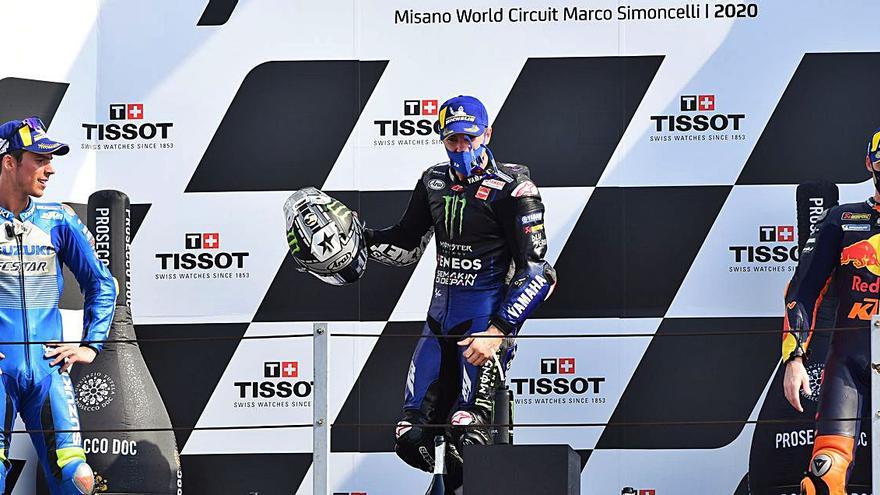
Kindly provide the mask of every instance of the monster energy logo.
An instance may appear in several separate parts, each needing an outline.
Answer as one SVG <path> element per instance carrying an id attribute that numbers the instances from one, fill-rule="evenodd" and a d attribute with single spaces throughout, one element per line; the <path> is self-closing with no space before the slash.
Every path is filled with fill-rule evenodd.
<path id="1" fill-rule="evenodd" d="M 293 231 L 288 231 L 287 235 L 288 239 L 288 243 L 290 248 L 291 254 L 294 254 L 300 251 L 300 247 L 298 243 L 298 239 Z"/>
<path id="2" fill-rule="evenodd" d="M 451 196 L 444 196 L 445 203 L 444 208 L 444 225 L 450 238 L 454 237 L 454 232 L 456 221 L 458 222 L 458 234 L 461 235 L 462 231 L 464 212 L 465 207 L 467 202 L 466 198 L 456 195 Z"/>
<path id="3" fill-rule="evenodd" d="M 335 200 L 327 206 L 329 210 L 330 210 L 342 219 L 344 219 L 351 215 L 351 211 L 343 204 L 337 200 Z"/>

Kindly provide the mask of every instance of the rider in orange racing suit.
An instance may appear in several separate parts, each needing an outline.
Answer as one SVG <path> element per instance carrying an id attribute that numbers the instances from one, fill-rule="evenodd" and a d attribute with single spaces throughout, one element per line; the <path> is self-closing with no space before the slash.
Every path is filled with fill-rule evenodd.
<path id="1" fill-rule="evenodd" d="M 863 202 L 840 205 L 827 210 L 803 249 L 796 272 L 785 293 L 786 312 L 782 351 L 786 364 L 783 388 L 787 399 L 797 410 L 801 411 L 799 391 L 810 394 L 809 379 L 804 365 L 817 310 L 827 290 L 834 290 L 839 296 L 836 327 L 823 375 L 816 427 L 816 438 L 810 463 L 801 484 L 801 495 L 846 495 L 846 484 L 851 471 L 864 403 L 869 389 L 870 339 L 868 330 L 871 316 L 877 313 L 880 288 L 880 128 L 868 144 L 866 166 L 872 175 L 876 191 L 872 197 Z"/>

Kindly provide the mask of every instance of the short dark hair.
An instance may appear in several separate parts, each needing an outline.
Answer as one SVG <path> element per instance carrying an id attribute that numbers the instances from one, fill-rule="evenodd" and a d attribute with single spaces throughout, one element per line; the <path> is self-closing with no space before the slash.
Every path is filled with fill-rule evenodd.
<path id="1" fill-rule="evenodd" d="M 8 155 L 6 154 L 13 156 L 17 161 L 21 161 L 23 155 L 26 150 L 22 149 L 17 149 L 4 153 L 2 154 L 4 155 L 0 155 L 0 160 L 2 160 L 3 156 Z"/>
<path id="2" fill-rule="evenodd" d="M 9 155 L 13 157 L 17 162 L 21 162 L 23 155 L 26 150 L 21 149 L 17 149 L 0 154 L 0 162 L 5 156 Z M 2 168 L 0 168 L 0 172 L 2 172 Z"/>

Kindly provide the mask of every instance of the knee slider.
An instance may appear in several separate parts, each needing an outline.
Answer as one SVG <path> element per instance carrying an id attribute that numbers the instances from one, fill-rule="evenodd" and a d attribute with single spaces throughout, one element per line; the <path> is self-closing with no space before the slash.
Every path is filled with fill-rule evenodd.
<path id="1" fill-rule="evenodd" d="M 395 453 L 406 463 L 416 468 L 429 472 L 433 472 L 434 465 L 433 452 L 434 447 L 432 438 L 422 427 L 413 425 L 408 421 L 400 421 L 397 425 L 395 433 L 396 438 L 395 445 Z"/>
<path id="2" fill-rule="evenodd" d="M 824 435 L 817 438 L 807 473 L 801 484 L 801 494 L 806 495 L 826 494 L 831 495 L 847 495 L 845 488 L 849 467 L 852 460 L 852 450 L 855 442 L 852 438 L 839 436 Z"/>
<path id="3" fill-rule="evenodd" d="M 87 463 L 83 462 L 78 465 L 74 473 L 72 481 L 75 487 L 83 494 L 90 495 L 94 493 L 95 483 L 95 479 L 94 474 L 91 468 Z"/>
<path id="4" fill-rule="evenodd" d="M 86 495 L 90 495 L 94 493 L 95 487 L 95 479 L 93 471 L 89 465 L 83 461 L 79 460 L 66 464 L 62 469 L 62 479 L 64 485 L 71 485 L 78 491 L 72 492 Z"/>

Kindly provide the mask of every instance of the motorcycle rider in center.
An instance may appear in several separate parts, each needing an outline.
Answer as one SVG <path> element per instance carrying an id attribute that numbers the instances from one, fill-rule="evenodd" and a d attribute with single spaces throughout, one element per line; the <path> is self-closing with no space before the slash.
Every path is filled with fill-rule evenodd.
<path id="1" fill-rule="evenodd" d="M 371 260 L 398 267 L 416 262 L 433 234 L 436 238 L 437 260 L 432 297 L 423 334 L 413 354 L 406 382 L 402 417 L 396 427 L 396 453 L 409 465 L 432 473 L 435 436 L 444 434 L 451 440 L 446 451 L 446 493 L 460 493 L 462 481 L 462 445 L 492 443 L 488 430 L 478 426 L 492 422 L 494 391 L 514 354 L 513 338 L 529 315 L 551 294 L 556 282 L 556 271 L 544 259 L 547 247 L 542 199 L 525 166 L 497 162 L 487 146 L 493 134 L 484 105 L 472 96 L 457 96 L 441 104 L 439 111 L 440 136 L 449 160 L 427 168 L 417 183 L 404 213 L 397 225 L 380 230 L 364 229 Z M 453 425 L 451 431 L 421 426 L 449 422 Z"/>

